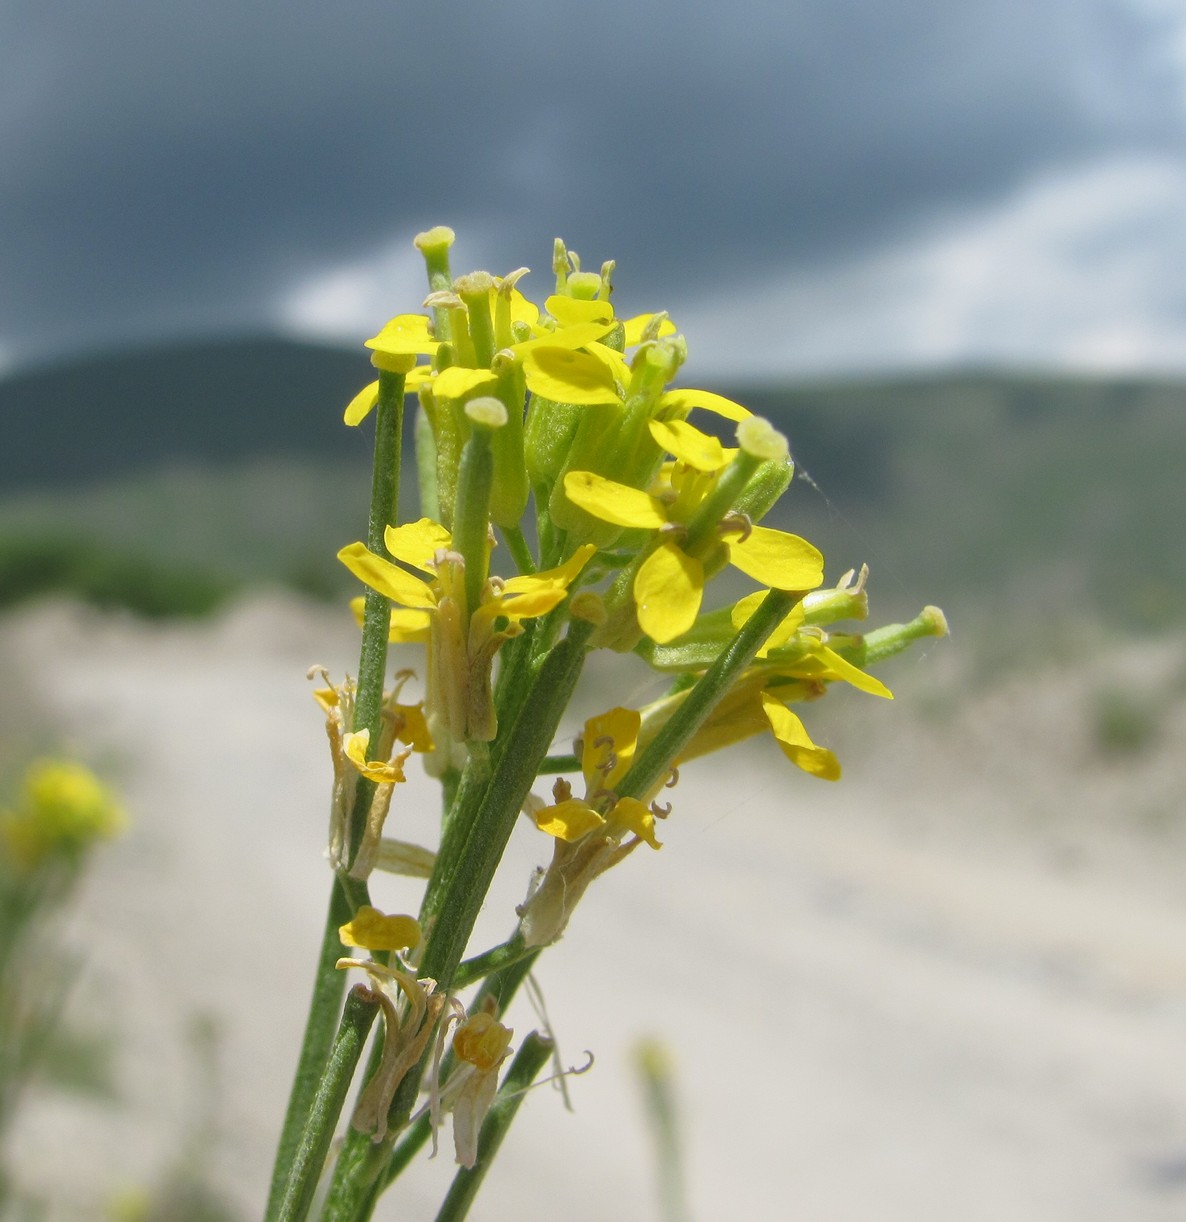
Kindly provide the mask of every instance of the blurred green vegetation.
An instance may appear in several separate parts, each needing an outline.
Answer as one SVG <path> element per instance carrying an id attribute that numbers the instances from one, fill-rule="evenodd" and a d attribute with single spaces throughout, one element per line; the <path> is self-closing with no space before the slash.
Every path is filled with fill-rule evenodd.
<path id="1" fill-rule="evenodd" d="M 34 598 L 59 592 L 101 607 L 123 607 L 149 618 L 179 615 L 202 615 L 219 607 L 234 586 L 231 581 L 212 572 L 197 572 L 84 535 L 35 531 L 28 534 L 13 532 L 0 534 L 0 609 Z"/>
<path id="2" fill-rule="evenodd" d="M 1083 623 L 1101 622 L 1125 631 L 1154 631 L 1186 623 L 1186 552 L 1178 538 L 1186 497 L 1179 468 L 1186 449 L 1186 383 L 1165 380 L 970 373 L 751 388 L 715 386 L 773 420 L 790 438 L 799 474 L 775 523 L 805 535 L 824 548 L 832 581 L 845 569 L 869 563 L 878 618 L 910 618 L 924 600 L 946 608 L 955 631 L 994 641 L 997 657 L 1029 642 L 1040 624 L 1043 649 L 1054 650 Z M 337 549 L 365 532 L 368 433 L 340 425 L 341 406 L 368 374 L 364 357 L 306 345 L 238 341 L 181 356 L 161 352 L 91 361 L 84 370 L 92 421 L 103 426 L 106 446 L 138 454 L 141 465 L 103 482 L 92 464 L 87 483 L 51 478 L 0 494 L 0 606 L 58 591 L 147 615 L 203 614 L 247 586 L 280 585 L 317 598 L 339 598 L 352 588 L 334 558 Z M 204 410 L 184 412 L 186 431 L 158 430 L 147 450 L 139 445 L 146 408 L 134 400 L 177 370 L 189 396 L 202 393 L 197 368 L 218 391 Z M 19 382 L 23 418 L 58 427 L 36 404 L 63 393 L 60 370 Z M 284 427 L 271 451 L 264 440 L 278 435 L 268 418 L 259 368 L 271 368 Z M 240 446 L 194 442 L 197 414 L 205 434 L 239 438 Z M 320 406 L 293 408 L 297 383 L 320 394 Z M 327 428 L 341 435 L 342 449 L 329 447 Z M 25 444 L 52 445 L 49 430 Z"/>
<path id="3" fill-rule="evenodd" d="M 336 550 L 364 532 L 369 473 L 362 464 L 291 460 L 169 469 L 82 488 L 26 492 L 0 502 L 0 608 L 50 594 L 66 594 L 99 606 L 125 608 L 147 617 L 205 615 L 247 587 L 280 586 L 323 600 L 349 593 L 351 581 L 335 560 Z"/>

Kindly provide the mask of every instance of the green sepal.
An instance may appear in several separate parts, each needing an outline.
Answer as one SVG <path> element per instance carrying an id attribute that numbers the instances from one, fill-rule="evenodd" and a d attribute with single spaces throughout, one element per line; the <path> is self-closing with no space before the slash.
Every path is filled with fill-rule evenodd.
<path id="1" fill-rule="evenodd" d="M 927 606 L 909 623 L 886 625 L 863 634 L 844 635 L 830 634 L 828 644 L 844 659 L 862 668 L 879 663 L 902 652 L 917 640 L 929 637 L 944 637 L 948 632 L 947 622 L 942 610 L 933 606 Z"/>
<path id="2" fill-rule="evenodd" d="M 440 520 L 440 504 L 438 494 L 438 459 L 437 448 L 431 421 L 421 400 L 416 411 L 414 426 L 414 435 L 417 477 L 421 515 L 436 521 Z"/>
<path id="3" fill-rule="evenodd" d="M 734 503 L 735 510 L 748 516 L 752 522 L 760 522 L 777 502 L 792 482 L 794 466 L 789 458 L 767 460 L 760 465 Z"/>
<path id="4" fill-rule="evenodd" d="M 725 646 L 737 632 L 732 622 L 730 605 L 698 615 L 692 628 L 674 641 L 661 646 L 645 636 L 634 651 L 656 670 L 675 673 L 703 670 L 712 664 Z"/>
<path id="5" fill-rule="evenodd" d="M 545 487 L 550 491 L 563 469 L 579 425 L 584 408 L 532 395 L 527 410 L 524 437 L 524 454 L 530 482 L 533 487 Z"/>

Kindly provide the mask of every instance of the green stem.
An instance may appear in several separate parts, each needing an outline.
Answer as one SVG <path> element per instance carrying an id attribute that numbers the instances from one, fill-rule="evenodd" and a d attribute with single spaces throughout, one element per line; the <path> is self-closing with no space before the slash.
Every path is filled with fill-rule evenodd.
<path id="1" fill-rule="evenodd" d="M 520 575 L 533 574 L 537 571 L 536 563 L 522 530 L 518 526 L 510 528 L 504 528 L 502 532 L 504 540 Z"/>
<path id="2" fill-rule="evenodd" d="M 728 692 L 736 679 L 750 663 L 769 635 L 796 603 L 798 595 L 772 589 L 759 606 L 712 664 L 689 691 L 687 696 L 664 726 L 638 755 L 624 778 L 615 785 L 615 792 L 621 797 L 644 798 L 666 774 L 697 731 Z"/>
<path id="3" fill-rule="evenodd" d="M 553 1049 L 552 1041 L 534 1030 L 523 1041 L 481 1129 L 475 1167 L 458 1171 L 437 1215 L 437 1222 L 458 1222 L 466 1217 L 484 1178 L 522 1102 L 525 1093 L 550 1057 Z"/>
<path id="4" fill-rule="evenodd" d="M 465 559 L 465 583 L 467 615 L 472 615 L 481 603 L 481 593 L 487 577 L 489 513 L 493 476 L 493 457 L 491 449 L 491 427 L 471 418 L 471 433 L 463 448 L 458 475 L 451 546 Z"/>
<path id="5" fill-rule="evenodd" d="M 306 1028 L 276 1156 L 266 1215 L 267 1222 L 272 1222 L 278 1210 L 332 1044 L 346 983 L 334 964 L 343 952 L 337 929 L 351 919 L 355 908 L 367 901 L 367 886 L 340 874 L 333 883 Z M 369 549 L 385 556 L 384 531 L 397 520 L 405 375 L 380 370 L 370 508 L 367 539 Z M 379 743 L 390 614 L 387 600 L 368 589 L 366 596 L 353 729 L 369 728 L 372 749 Z M 347 858 L 352 861 L 362 840 L 374 786 L 360 775 L 350 818 Z"/>
<path id="6" fill-rule="evenodd" d="M 526 795 L 535 779 L 538 762 L 546 753 L 580 675 L 593 623 L 573 620 L 566 637 L 549 654 L 532 677 L 530 689 L 508 731 L 496 741 L 492 775 L 486 785 L 466 787 L 464 780 L 449 827 L 462 829 L 439 856 L 422 908 L 422 926 L 431 928 L 418 973 L 436 980 L 438 989 L 450 991 L 466 945 Z M 417 1097 L 424 1060 L 401 1081 L 388 1114 L 388 1140 L 375 1144 L 369 1136 L 349 1131 L 339 1158 L 323 1222 L 361 1222 L 371 1216 L 396 1136 L 406 1127 Z"/>
<path id="7" fill-rule="evenodd" d="M 334 967 L 343 952 L 337 929 L 353 917 L 350 902 L 339 880 L 334 879 L 305 1031 L 279 1143 L 264 1222 L 277 1222 L 282 1200 L 321 1078 L 322 1070 L 330 1054 L 334 1029 L 346 984 L 345 974 Z"/>
<path id="8" fill-rule="evenodd" d="M 453 986 L 455 990 L 461 990 L 496 971 L 503 969 L 533 953 L 532 948 L 527 947 L 520 935 L 516 933 L 508 941 L 485 952 L 464 961 L 460 964 L 454 977 Z"/>
<path id="9" fill-rule="evenodd" d="M 534 948 L 487 976 L 469 1008 L 470 1013 L 480 1012 L 492 1003 L 496 1014 L 505 1013 L 517 989 L 530 972 L 540 953 L 540 948 Z M 431 1118 L 427 1113 L 422 1115 L 409 1127 L 393 1150 L 380 1182 L 380 1192 L 396 1179 L 420 1149 L 424 1146 L 431 1134 Z M 451 1052 L 443 1060 L 441 1071 L 442 1080 L 446 1080 L 453 1064 L 453 1056 Z"/>
<path id="10" fill-rule="evenodd" d="M 545 755 L 583 667 L 587 641 L 595 626 L 587 621 L 572 621 L 567 637 L 551 651 L 538 671 L 530 695 L 520 704 L 519 713 L 496 756 L 493 773 L 454 861 L 439 861 L 429 888 L 440 892 L 441 900 L 429 908 L 437 917 L 421 962 L 420 973 L 436 980 L 440 989 L 449 988 L 492 879 L 525 798 L 536 777 L 539 760 Z"/>
<path id="11" fill-rule="evenodd" d="M 547 775 L 560 774 L 579 771 L 581 767 L 580 759 L 573 753 L 546 756 L 539 764 L 539 775 Z"/>
<path id="12" fill-rule="evenodd" d="M 716 529 L 724 516 L 731 508 L 761 464 L 761 459 L 740 448 L 727 469 L 722 473 L 715 486 L 698 506 L 689 524 L 685 547 L 689 554 L 698 554 L 711 536 L 715 536 Z"/>
<path id="13" fill-rule="evenodd" d="M 377 997 L 366 986 L 356 985 L 348 994 L 337 1035 L 321 1076 L 309 1113 L 308 1122 L 295 1152 L 286 1186 L 276 1216 L 278 1222 L 304 1222 L 313 1199 L 335 1128 L 360 1056 L 378 1009 Z"/>
<path id="14" fill-rule="evenodd" d="M 384 538 L 386 526 L 396 524 L 402 447 L 402 425 L 405 375 L 380 370 L 371 499 L 367 541 L 368 549 L 380 556 L 387 556 Z M 369 587 L 365 590 L 363 628 L 353 725 L 352 731 L 370 730 L 370 751 L 376 750 L 380 740 L 384 681 L 388 644 L 390 607 L 388 600 Z M 374 790 L 374 783 L 359 775 L 351 817 L 348 842 L 348 860 L 352 862 L 364 835 L 367 816 Z"/>

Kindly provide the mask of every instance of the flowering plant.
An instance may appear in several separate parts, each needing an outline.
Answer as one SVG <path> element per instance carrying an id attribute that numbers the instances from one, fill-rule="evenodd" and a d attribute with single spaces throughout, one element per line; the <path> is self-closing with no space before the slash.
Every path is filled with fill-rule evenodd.
<path id="1" fill-rule="evenodd" d="M 112 791 L 86 766 L 71 759 L 44 757 L 30 761 L 10 802 L 0 798 L 0 1216 L 40 1217 L 45 1204 L 27 1196 L 13 1167 L 9 1167 L 2 1148 L 29 1083 L 52 1070 L 70 1035 L 61 1025 L 64 1002 L 77 967 L 76 957 L 58 944 L 59 925 L 97 844 L 123 834 L 128 818 Z"/>
<path id="2" fill-rule="evenodd" d="M 324 682 L 315 694 L 326 715 L 334 774 L 329 856 L 335 874 L 305 1041 L 274 1168 L 268 1219 L 305 1219 L 319 1197 L 326 1222 L 368 1219 L 379 1196 L 450 1114 L 459 1170 L 438 1217 L 463 1217 L 523 1097 L 551 1055 L 551 1038 L 534 1031 L 518 1044 L 500 1018 L 543 950 L 558 941 L 594 880 L 642 847 L 659 850 L 658 826 L 672 808 L 657 798 L 689 760 L 761 733 L 771 733 L 790 763 L 814 777 L 836 780 L 841 766 L 789 706 L 821 697 L 838 681 L 883 698 L 891 693 L 867 670 L 920 638 L 945 633 L 943 614 L 929 606 L 913 621 L 860 634 L 834 628 L 867 614 L 866 571 L 850 572 L 825 589 L 823 556 L 803 538 L 761 524 L 794 476 L 787 440 L 767 422 L 719 394 L 670 386 L 687 354 L 684 339 L 664 312 L 619 319 L 611 302 L 613 264 L 587 273 L 559 241 L 554 253 L 555 292 L 536 306 L 519 289 L 525 268 L 504 277 L 450 274 L 451 231 L 439 227 L 415 239 L 428 267 L 427 313 L 397 315 L 367 342 L 378 375 L 345 409 L 348 426 L 374 418 L 375 458 L 368 537 L 343 548 L 338 557 L 365 587 L 354 608 L 363 632 L 358 678 Z M 587 662 L 600 650 L 635 651 L 666 682 L 665 694 L 641 708 L 613 707 L 587 720 L 573 749 L 555 745 L 556 733 Z M 519 818 L 550 843 L 550 861 L 528 878 L 506 942 L 473 954 L 471 931 Z M 391 836 L 391 809 L 413 753 L 441 784 L 440 840 L 433 850 Z M 415 436 L 421 517 L 397 521 L 404 398 L 418 396 Z M 426 880 L 417 915 L 383 913 L 372 905 L 367 879 L 376 868 Z M 370 1027 L 383 1019 L 346 1133 L 330 1167 L 326 1157 Z M 396 641 L 421 648 L 422 699 L 408 701 L 406 670 L 386 688 L 388 645 Z M 729 568 L 757 588 L 735 601 L 707 607 L 707 588 Z M 342 968 L 360 968 L 369 980 L 346 996 Z M 735 446 L 705 430 L 711 421 L 733 426 Z M 340 958 L 343 944 L 366 957 Z"/>

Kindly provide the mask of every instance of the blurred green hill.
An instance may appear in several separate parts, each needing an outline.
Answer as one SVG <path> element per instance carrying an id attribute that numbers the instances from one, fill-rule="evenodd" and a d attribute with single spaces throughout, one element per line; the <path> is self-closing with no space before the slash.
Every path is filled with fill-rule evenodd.
<path id="1" fill-rule="evenodd" d="M 0 496 L 19 488 L 92 484 L 170 464 L 241 462 L 246 459 L 323 455 L 345 457 L 366 455 L 359 435 L 345 429 L 331 405 L 344 402 L 369 380 L 370 368 L 365 350 L 352 351 L 267 337 L 240 337 L 226 340 L 163 345 L 88 356 L 22 372 L 0 380 L 0 414 L 4 451 L 17 460 L 5 463 Z"/>
<path id="2" fill-rule="evenodd" d="M 995 636 L 1003 649 L 1041 626 L 1047 644 L 1069 625 L 1091 619 L 1142 629 L 1186 622 L 1186 552 L 1179 539 L 1186 512 L 1182 473 L 1186 451 L 1186 382 L 985 373 L 756 387 L 714 386 L 772 419 L 790 437 L 799 472 L 779 521 L 823 546 L 833 579 L 846 567 L 870 563 L 879 619 L 911 616 L 923 600 L 941 604 L 960 622 Z M 366 354 L 263 337 L 101 355 L 0 380 L 4 475 L 0 488 L 0 605 L 55 588 L 154 614 L 206 610 L 246 582 L 279 582 L 323 597 L 347 589 L 333 552 L 365 527 L 368 434 L 341 425 L 341 408 L 371 375 Z"/>

